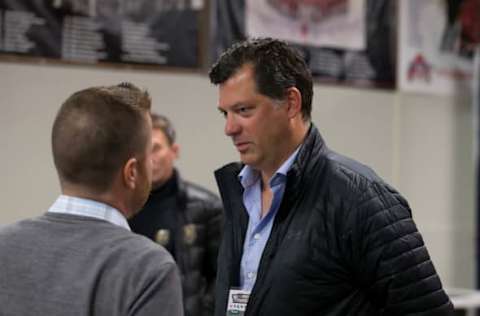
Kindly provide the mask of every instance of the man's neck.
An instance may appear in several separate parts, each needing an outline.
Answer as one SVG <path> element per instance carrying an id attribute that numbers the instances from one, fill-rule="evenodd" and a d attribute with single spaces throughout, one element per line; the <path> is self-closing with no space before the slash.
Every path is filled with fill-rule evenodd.
<path id="1" fill-rule="evenodd" d="M 163 179 L 159 181 L 155 182 L 152 183 L 152 191 L 155 191 L 160 190 L 164 187 L 171 183 L 175 178 L 175 171 L 172 171 L 172 172 L 168 178 L 167 179 Z"/>
<path id="2" fill-rule="evenodd" d="M 67 184 L 63 183 L 61 190 L 62 194 L 64 195 L 81 198 L 88 199 L 106 204 L 116 209 L 120 212 L 127 218 L 129 217 L 129 210 L 124 199 L 114 197 L 118 195 L 116 195 L 110 191 L 100 192 L 102 193 L 97 192 L 79 185 Z"/>

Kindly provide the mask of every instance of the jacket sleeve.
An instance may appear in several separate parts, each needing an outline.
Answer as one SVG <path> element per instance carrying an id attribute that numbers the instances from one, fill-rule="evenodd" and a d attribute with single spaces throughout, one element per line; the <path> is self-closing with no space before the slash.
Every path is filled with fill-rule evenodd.
<path id="1" fill-rule="evenodd" d="M 148 316 L 152 315 L 163 316 L 184 316 L 182 297 L 182 292 L 179 273 L 174 261 L 158 265 L 148 273 L 143 273 L 139 278 L 141 281 L 140 287 L 140 292 L 137 297 L 134 297 L 129 309 L 128 316 Z M 156 263 L 151 263 L 153 267 Z M 148 268 L 143 267 L 144 270 Z"/>
<path id="2" fill-rule="evenodd" d="M 356 263 L 356 279 L 366 291 L 371 300 L 384 315 L 414 315 L 418 316 L 435 315 L 451 315 L 453 311 L 453 306 L 443 289 L 440 279 L 436 272 L 423 240 L 412 218 L 409 206 L 405 199 L 393 189 L 384 183 L 372 183 L 354 205 L 355 210 L 354 215 L 355 219 L 351 229 L 353 262 Z"/>
<path id="3" fill-rule="evenodd" d="M 214 304 L 215 300 L 214 296 L 215 286 L 215 280 L 217 268 L 217 259 L 221 237 L 221 233 L 223 225 L 223 207 L 221 202 L 218 198 L 208 203 L 208 212 L 209 216 L 207 222 L 207 254 L 206 258 L 207 262 L 204 264 L 205 270 L 205 275 L 207 279 L 207 288 L 206 293 L 203 298 L 203 315 L 210 316 L 214 314 Z"/>

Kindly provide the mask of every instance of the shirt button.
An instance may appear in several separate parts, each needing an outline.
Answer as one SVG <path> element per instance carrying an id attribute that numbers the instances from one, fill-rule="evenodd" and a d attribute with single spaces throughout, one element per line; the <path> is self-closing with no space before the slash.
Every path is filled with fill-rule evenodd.
<path id="1" fill-rule="evenodd" d="M 254 235 L 254 239 L 256 240 L 260 239 L 260 234 L 258 233 Z"/>
<path id="2" fill-rule="evenodd" d="M 248 272 L 247 275 L 248 278 L 251 279 L 254 277 L 254 273 L 252 272 Z"/>

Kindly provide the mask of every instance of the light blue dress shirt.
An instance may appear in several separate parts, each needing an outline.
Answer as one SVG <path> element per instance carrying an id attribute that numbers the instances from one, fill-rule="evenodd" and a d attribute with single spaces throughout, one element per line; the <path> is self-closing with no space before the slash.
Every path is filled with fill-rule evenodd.
<path id="1" fill-rule="evenodd" d="M 256 281 L 257 272 L 262 254 L 271 232 L 274 220 L 282 200 L 285 189 L 287 177 L 287 173 L 291 167 L 298 153 L 299 149 L 298 147 L 286 161 L 282 164 L 269 181 L 269 185 L 273 192 L 273 196 L 270 209 L 262 219 L 261 216 L 262 207 L 261 186 L 261 177 L 260 172 L 247 165 L 242 169 L 238 176 L 241 184 L 244 188 L 243 199 L 244 204 L 249 216 L 249 222 L 245 238 L 240 269 L 240 288 L 243 290 L 251 291 Z"/>
<path id="2" fill-rule="evenodd" d="M 124 228 L 130 231 L 130 228 L 126 219 L 122 213 L 116 209 L 104 203 L 88 199 L 81 198 L 64 195 L 60 195 L 54 203 L 49 209 L 48 212 L 53 213 L 57 213 L 78 215 L 96 218 L 107 221 L 113 224 Z"/>

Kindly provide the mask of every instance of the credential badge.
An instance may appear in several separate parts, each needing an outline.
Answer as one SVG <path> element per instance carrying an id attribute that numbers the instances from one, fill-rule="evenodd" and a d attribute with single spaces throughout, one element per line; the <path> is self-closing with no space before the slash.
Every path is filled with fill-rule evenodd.
<path id="1" fill-rule="evenodd" d="M 184 242 L 186 245 L 190 245 L 194 244 L 194 243 L 197 238 L 197 232 L 195 224 L 188 224 L 183 227 L 183 234 Z"/>
<path id="2" fill-rule="evenodd" d="M 160 229 L 156 232 L 155 237 L 155 241 L 159 244 L 163 246 L 165 246 L 169 243 L 170 237 L 170 231 L 166 229 Z"/>

